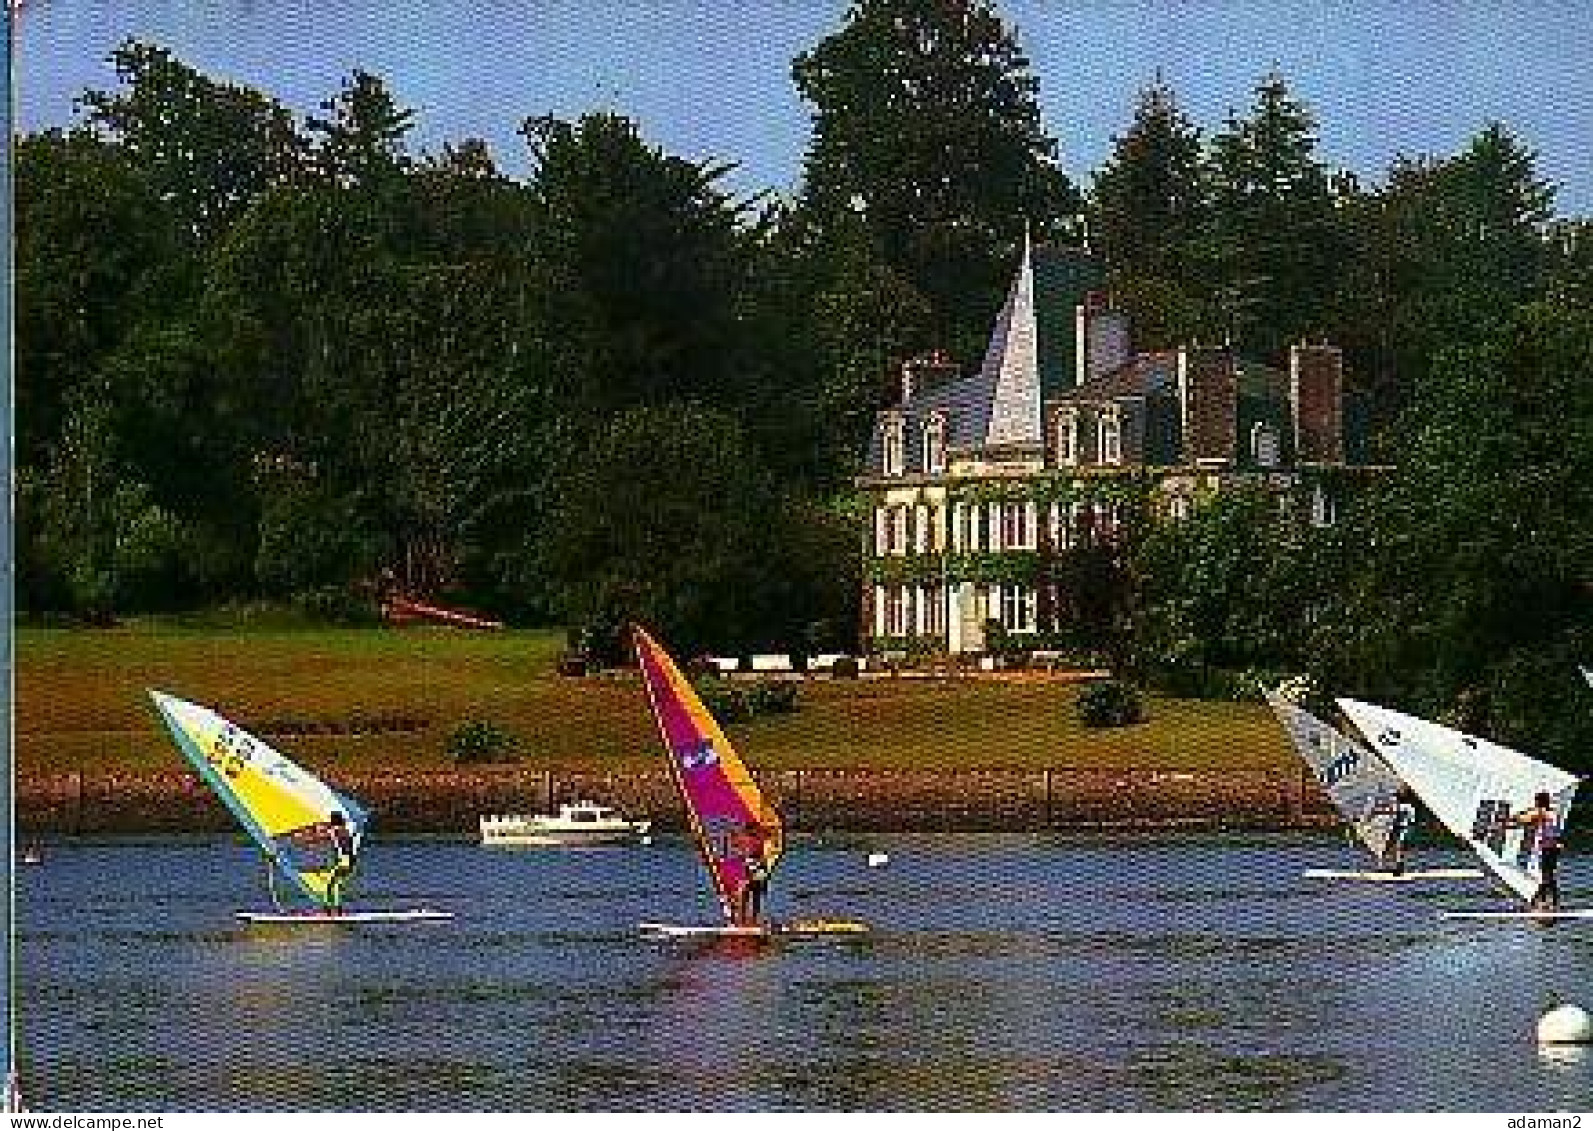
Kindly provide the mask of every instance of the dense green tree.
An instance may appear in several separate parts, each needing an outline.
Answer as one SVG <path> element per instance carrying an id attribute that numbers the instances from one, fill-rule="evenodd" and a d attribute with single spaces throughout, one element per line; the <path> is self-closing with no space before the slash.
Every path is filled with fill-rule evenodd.
<path id="1" fill-rule="evenodd" d="M 557 608 L 569 623 L 608 622 L 618 613 L 655 626 L 678 652 L 689 655 L 711 647 L 736 648 L 749 644 L 765 631 L 765 617 L 776 611 L 769 586 L 769 553 L 782 534 L 778 491 L 762 470 L 736 419 L 723 411 L 679 402 L 631 407 L 612 417 L 579 453 L 571 452 L 554 474 L 548 526 L 539 539 L 549 575 L 559 592 Z"/>
<path id="2" fill-rule="evenodd" d="M 1536 175 L 1534 155 L 1496 123 L 1486 128 L 1459 154 L 1443 159 L 1397 159 L 1380 191 L 1359 196 L 1349 214 L 1356 241 L 1341 295 L 1344 329 L 1340 334 L 1374 387 L 1385 420 L 1407 407 L 1440 350 L 1453 343 L 1470 339 L 1508 318 L 1516 306 L 1542 293 L 1553 260 L 1545 235 L 1554 191 Z"/>
<path id="3" fill-rule="evenodd" d="M 742 404 L 746 398 L 748 336 L 739 306 L 752 262 L 742 228 L 748 209 L 719 186 L 726 168 L 672 156 L 644 141 L 634 121 L 610 114 L 591 114 L 574 123 L 546 117 L 524 123 L 533 163 L 529 181 L 532 235 L 528 248 L 539 301 L 530 314 L 547 349 L 553 394 L 578 425 L 631 405 L 683 399 Z"/>
<path id="4" fill-rule="evenodd" d="M 955 0 L 929 5 L 912 0 L 854 0 L 843 27 L 793 62 L 797 88 L 813 108 L 813 132 L 805 164 L 802 204 L 826 222 L 852 211 L 862 218 L 881 262 L 930 300 L 935 338 L 918 344 L 951 348 L 959 356 L 977 356 L 1013 266 L 1013 252 L 1028 221 L 1042 238 L 1063 234 L 1082 206 L 1077 192 L 1058 166 L 1055 142 L 1042 130 L 1034 77 L 1014 35 L 987 0 Z"/>
<path id="5" fill-rule="evenodd" d="M 402 174 L 411 164 L 404 139 L 414 123 L 414 111 L 399 106 L 381 78 L 356 68 L 337 95 L 320 104 L 329 117 L 310 116 L 305 124 L 316 140 L 312 162 L 319 173 L 343 185 L 367 184 Z"/>
<path id="6" fill-rule="evenodd" d="M 60 434 L 67 403 L 129 332 L 165 302 L 160 283 L 183 268 L 175 217 L 126 150 L 77 129 L 70 132 L 50 131 L 20 138 L 15 152 L 16 446 L 20 463 L 38 463 Z"/>
<path id="7" fill-rule="evenodd" d="M 303 167 L 305 144 L 288 110 L 253 89 L 217 82 L 179 60 L 166 48 L 130 39 L 112 52 L 111 59 L 122 88 L 115 91 L 87 91 L 80 100 L 94 129 L 127 150 L 162 200 L 167 201 L 190 234 L 203 241 L 221 232 L 266 188 L 293 179 Z"/>
<path id="8" fill-rule="evenodd" d="M 1090 235 L 1111 268 L 1133 275 L 1172 280 L 1188 279 L 1195 265 L 1195 249 L 1204 219 L 1201 176 L 1201 145 L 1199 132 L 1179 110 L 1172 89 L 1159 77 L 1139 95 L 1133 121 L 1125 133 L 1114 139 L 1114 149 L 1101 168 L 1094 173 Z"/>
<path id="9" fill-rule="evenodd" d="M 1593 713 L 1566 708 L 1576 667 L 1593 649 L 1593 479 L 1593 388 L 1585 377 L 1593 363 L 1593 317 L 1587 308 L 1540 302 L 1522 307 L 1477 341 L 1445 350 L 1403 419 L 1404 453 L 1391 484 L 1363 525 L 1362 544 L 1371 550 L 1343 582 L 1348 605 L 1340 617 L 1336 651 L 1343 683 L 1396 698 L 1423 714 L 1447 713 L 1461 724 L 1586 767 Z"/>
<path id="10" fill-rule="evenodd" d="M 1205 166 L 1210 209 L 1207 231 L 1207 289 L 1238 348 L 1267 357 L 1280 357 L 1291 340 L 1325 331 L 1345 245 L 1328 170 L 1318 157 L 1314 114 L 1294 96 L 1280 74 L 1270 74 L 1258 85 L 1249 117 L 1231 118 L 1211 140 Z"/>

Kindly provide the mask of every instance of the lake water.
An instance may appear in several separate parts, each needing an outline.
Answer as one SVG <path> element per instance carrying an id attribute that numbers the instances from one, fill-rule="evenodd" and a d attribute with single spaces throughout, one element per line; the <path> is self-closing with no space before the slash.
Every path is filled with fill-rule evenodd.
<path id="1" fill-rule="evenodd" d="M 776 915 L 845 915 L 871 921 L 875 935 L 750 948 L 644 941 L 633 929 L 640 920 L 711 921 L 711 908 L 687 845 L 674 841 L 623 849 L 501 851 L 456 841 L 375 839 L 367 848 L 358 905 L 446 907 L 459 915 L 453 923 L 269 929 L 236 926 L 233 910 L 262 906 L 263 875 L 246 848 L 230 840 L 105 841 L 49 845 L 45 864 L 16 870 L 18 1043 L 24 1098 L 34 1110 L 1265 1109 L 1550 1111 L 1593 1107 L 1593 1049 L 1540 1051 L 1532 1027 L 1554 994 L 1593 1006 L 1593 924 L 1441 922 L 1441 908 L 1500 906 L 1479 881 L 1396 886 L 1303 880 L 1303 868 L 1356 866 L 1352 852 L 1334 835 L 1090 837 L 949 834 L 795 841 L 773 884 Z M 1593 900 L 1589 861 L 1573 853 L 1562 868 L 1569 903 Z M 1459 853 L 1426 850 L 1423 865 L 1463 865 Z M 867 868 L 869 851 L 890 852 L 889 867 Z"/>

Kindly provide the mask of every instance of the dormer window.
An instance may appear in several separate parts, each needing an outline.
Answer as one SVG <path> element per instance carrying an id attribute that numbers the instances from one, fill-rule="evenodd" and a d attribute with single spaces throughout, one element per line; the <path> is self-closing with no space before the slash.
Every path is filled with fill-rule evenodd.
<path id="1" fill-rule="evenodd" d="M 899 417 L 888 419 L 884 425 L 883 448 L 883 470 L 885 475 L 898 476 L 904 474 L 905 460 L 905 425 Z"/>
<path id="2" fill-rule="evenodd" d="M 1280 464 L 1280 441 L 1278 431 L 1267 423 L 1256 423 L 1251 430 L 1251 455 L 1256 466 L 1264 468 L 1274 468 Z"/>
<path id="3" fill-rule="evenodd" d="M 1121 440 L 1121 416 L 1119 408 L 1113 406 L 1104 410 L 1098 420 L 1098 435 L 1100 459 L 1101 464 L 1118 464 L 1122 463 Z"/>
<path id="4" fill-rule="evenodd" d="M 1057 413 L 1054 419 L 1056 461 L 1059 466 L 1075 466 L 1078 462 L 1078 415 L 1076 409 L 1068 408 Z"/>
<path id="5" fill-rule="evenodd" d="M 945 418 L 937 412 L 930 417 L 923 427 L 923 469 L 926 474 L 943 474 L 946 469 L 945 442 Z"/>

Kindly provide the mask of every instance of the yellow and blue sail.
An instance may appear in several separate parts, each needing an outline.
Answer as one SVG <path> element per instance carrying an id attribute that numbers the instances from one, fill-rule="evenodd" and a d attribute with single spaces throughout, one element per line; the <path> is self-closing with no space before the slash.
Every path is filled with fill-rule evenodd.
<path id="1" fill-rule="evenodd" d="M 703 703 L 666 651 L 640 626 L 632 628 L 637 660 L 674 778 L 686 808 L 691 827 L 726 918 L 732 919 L 737 896 L 749 879 L 749 865 L 760 857 L 764 869 L 773 869 L 783 851 L 783 825 L 777 812 L 764 798 L 745 765 Z"/>
<path id="2" fill-rule="evenodd" d="M 369 816 L 355 801 L 339 794 L 260 739 L 207 708 L 157 691 L 149 692 L 183 755 L 296 892 L 311 901 L 325 907 L 337 854 L 327 827 L 334 813 L 341 814 L 357 851 Z"/>

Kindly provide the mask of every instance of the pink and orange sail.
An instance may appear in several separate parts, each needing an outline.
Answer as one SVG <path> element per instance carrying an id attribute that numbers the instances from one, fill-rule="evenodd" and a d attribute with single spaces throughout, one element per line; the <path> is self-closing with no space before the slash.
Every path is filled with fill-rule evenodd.
<path id="1" fill-rule="evenodd" d="M 749 878 L 749 865 L 760 861 L 765 871 L 773 869 L 783 850 L 783 828 L 779 815 L 764 798 L 739 755 L 667 652 L 642 627 L 632 626 L 633 642 L 646 691 L 677 787 L 682 797 L 694 836 L 727 921 L 735 923 L 738 898 Z"/>

